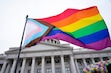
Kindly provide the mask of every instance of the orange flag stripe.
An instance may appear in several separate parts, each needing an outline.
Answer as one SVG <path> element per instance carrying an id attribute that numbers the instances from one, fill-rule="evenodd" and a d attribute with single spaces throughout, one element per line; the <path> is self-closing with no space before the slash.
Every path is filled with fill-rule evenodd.
<path id="1" fill-rule="evenodd" d="M 93 16 L 98 14 L 99 13 L 97 9 L 97 7 L 92 7 L 94 8 L 85 9 L 81 10 L 74 14 L 73 14 L 70 16 L 59 21 L 52 23 L 50 24 L 53 24 L 55 26 L 60 28 L 60 27 L 68 25 L 77 21 L 81 19 Z"/>

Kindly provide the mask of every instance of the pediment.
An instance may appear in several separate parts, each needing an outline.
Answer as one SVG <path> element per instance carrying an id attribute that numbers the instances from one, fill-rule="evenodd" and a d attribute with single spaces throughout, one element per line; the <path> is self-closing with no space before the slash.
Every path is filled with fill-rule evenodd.
<path id="1" fill-rule="evenodd" d="M 59 50 L 57 51 L 62 50 L 72 50 L 73 48 L 68 44 L 56 44 L 52 43 L 42 42 L 38 44 L 30 47 L 28 48 L 24 48 L 21 50 L 21 54 L 23 52 L 29 52 L 42 51 L 48 51 Z M 17 53 L 19 49 L 20 48 L 15 47 L 17 48 L 12 48 L 9 50 L 4 53 L 15 53 L 13 52 Z"/>

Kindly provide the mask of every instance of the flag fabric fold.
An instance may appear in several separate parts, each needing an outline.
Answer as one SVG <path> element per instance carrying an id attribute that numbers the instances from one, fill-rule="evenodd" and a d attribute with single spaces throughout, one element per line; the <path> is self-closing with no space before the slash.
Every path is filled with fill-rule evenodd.
<path id="1" fill-rule="evenodd" d="M 66 33 L 62 31 L 57 28 L 53 28 L 49 33 L 48 35 L 42 38 L 42 41 L 49 39 L 53 39 L 62 40 L 73 44 L 78 45 L 81 47 L 84 47 L 84 44 L 78 40 L 73 38 L 73 37 Z"/>
<path id="2" fill-rule="evenodd" d="M 72 40 L 67 38 L 63 39 L 66 41 L 70 41 L 70 43 L 75 44 L 79 46 L 83 46 L 81 47 L 97 50 L 101 50 L 108 47 L 111 47 L 111 43 L 110 36 L 108 30 L 108 29 L 104 20 L 100 14 L 96 6 L 92 6 L 92 7 L 87 8 L 79 10 L 80 9 L 68 9 L 63 12 L 60 14 L 53 16 L 45 18 L 41 18 L 37 20 L 41 20 L 47 22 L 56 27 L 63 32 L 65 32 L 61 34 L 66 36 L 67 33 L 67 36 L 73 39 L 79 41 L 77 42 L 73 41 L 73 43 L 71 42 Z M 52 35 L 53 37 L 49 37 L 52 38 L 56 38 L 53 36 L 56 36 L 57 39 L 57 35 L 59 39 L 61 38 L 60 34 L 62 33 L 57 33 L 56 35 Z M 44 38 L 46 39 L 45 36 Z"/>
<path id="3" fill-rule="evenodd" d="M 52 39 L 56 39 L 66 41 L 68 42 L 76 45 L 82 47 L 95 50 L 100 50 L 104 49 L 108 47 L 111 47 L 111 43 L 110 36 L 108 30 L 108 29 L 104 20 L 100 14 L 97 7 L 95 6 L 93 6 L 88 8 L 82 9 L 67 9 L 63 12 L 57 15 L 45 18 L 30 19 L 29 20 L 28 24 L 29 24 L 31 28 L 30 30 L 31 32 L 26 35 L 26 44 L 32 43 L 32 41 L 34 41 L 37 43 L 41 40 Z M 48 26 L 43 24 L 46 23 L 48 24 Z M 37 40 L 35 41 L 35 39 L 39 39 Z M 48 31 L 47 33 L 45 32 Z M 54 25 L 54 29 L 53 27 Z"/>

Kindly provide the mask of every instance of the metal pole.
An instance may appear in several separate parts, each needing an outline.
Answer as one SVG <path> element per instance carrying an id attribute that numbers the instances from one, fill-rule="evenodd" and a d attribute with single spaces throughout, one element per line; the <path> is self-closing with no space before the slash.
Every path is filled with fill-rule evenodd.
<path id="1" fill-rule="evenodd" d="M 17 60 L 16 58 L 16 63 L 14 73 L 16 73 L 19 60 L 20 54 L 22 48 L 22 44 L 25 31 L 27 20 L 28 16 L 27 14 L 25 23 L 22 36 L 20 46 L 18 53 Z"/>

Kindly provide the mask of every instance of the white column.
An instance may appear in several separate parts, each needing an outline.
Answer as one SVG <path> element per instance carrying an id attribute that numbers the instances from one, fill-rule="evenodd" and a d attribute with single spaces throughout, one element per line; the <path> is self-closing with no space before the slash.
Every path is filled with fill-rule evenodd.
<path id="1" fill-rule="evenodd" d="M 42 60 L 41 72 L 42 71 L 41 73 L 45 73 L 45 57 L 43 55 Z"/>
<path id="2" fill-rule="evenodd" d="M 93 65 L 95 63 L 94 58 L 91 58 Z"/>
<path id="3" fill-rule="evenodd" d="M 21 73 L 24 73 L 26 62 L 26 58 L 23 59 L 21 70 Z"/>
<path id="4" fill-rule="evenodd" d="M 61 64 L 62 68 L 61 66 L 62 70 L 62 73 L 65 73 L 65 67 L 64 58 L 62 54 L 61 56 Z"/>
<path id="5" fill-rule="evenodd" d="M 12 64 L 8 63 L 5 73 L 9 73 L 9 72 L 11 65 Z"/>
<path id="6" fill-rule="evenodd" d="M 86 67 L 87 65 L 85 58 L 83 58 L 83 62 Z"/>
<path id="7" fill-rule="evenodd" d="M 100 57 L 100 61 L 103 61 L 103 59 L 104 58 Z"/>
<path id="8" fill-rule="evenodd" d="M 31 71 L 31 73 L 34 73 L 35 67 L 35 57 L 33 57 L 32 60 Z"/>
<path id="9" fill-rule="evenodd" d="M 2 68 L 0 73 L 4 73 L 6 68 L 7 62 L 6 60 L 3 64 Z"/>
<path id="10" fill-rule="evenodd" d="M 54 56 L 51 56 L 51 61 L 52 69 L 52 73 L 55 73 L 55 65 Z"/>
<path id="11" fill-rule="evenodd" d="M 73 73 L 77 73 L 74 61 L 73 55 L 70 55 L 70 59 L 71 71 Z"/>
<path id="12" fill-rule="evenodd" d="M 14 59 L 13 64 L 11 70 L 11 72 L 9 73 L 14 73 L 16 63 L 16 59 Z"/>
<path id="13" fill-rule="evenodd" d="M 79 71 L 79 67 L 77 61 L 77 59 L 75 59 L 76 67 L 77 67 L 76 70 L 77 68 L 77 73 L 81 73 Z"/>

